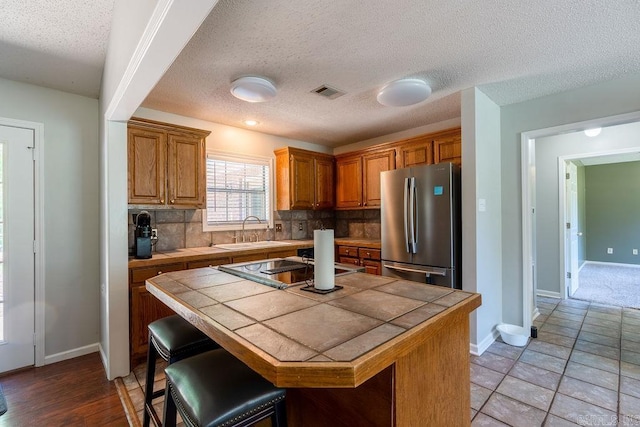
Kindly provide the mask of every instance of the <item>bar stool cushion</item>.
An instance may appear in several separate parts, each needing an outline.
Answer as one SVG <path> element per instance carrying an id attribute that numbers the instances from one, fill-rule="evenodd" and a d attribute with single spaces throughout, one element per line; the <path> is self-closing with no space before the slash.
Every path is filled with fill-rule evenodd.
<path id="1" fill-rule="evenodd" d="M 172 315 L 150 323 L 148 327 L 150 332 L 151 339 L 161 357 L 168 362 L 171 359 L 180 359 L 184 355 L 200 352 L 213 348 L 218 347 L 213 341 L 202 332 L 178 315 Z"/>
<path id="2" fill-rule="evenodd" d="M 169 389 L 181 415 L 193 425 L 208 427 L 223 425 L 232 425 L 284 399 L 287 390 L 276 387 L 225 350 L 219 349 L 200 354 L 168 366 L 165 371 Z"/>

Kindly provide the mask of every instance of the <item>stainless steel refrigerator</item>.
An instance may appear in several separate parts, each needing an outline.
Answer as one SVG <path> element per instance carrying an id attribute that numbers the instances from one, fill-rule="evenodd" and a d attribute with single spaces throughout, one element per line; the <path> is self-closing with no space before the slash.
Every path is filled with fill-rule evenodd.
<path id="1" fill-rule="evenodd" d="M 461 289 L 461 257 L 460 168 L 451 162 L 385 171 L 381 173 L 381 208 L 382 274 L 432 284 Z"/>

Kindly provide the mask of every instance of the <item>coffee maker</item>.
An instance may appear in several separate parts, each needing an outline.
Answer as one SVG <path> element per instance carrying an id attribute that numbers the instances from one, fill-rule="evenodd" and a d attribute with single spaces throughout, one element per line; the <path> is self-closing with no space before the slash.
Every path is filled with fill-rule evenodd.
<path id="1" fill-rule="evenodd" d="M 146 211 L 141 211 L 136 217 L 135 221 L 134 242 L 134 257 L 140 259 L 147 259 L 152 257 L 151 250 L 152 246 L 151 243 L 152 229 L 150 224 L 151 220 L 150 214 Z"/>

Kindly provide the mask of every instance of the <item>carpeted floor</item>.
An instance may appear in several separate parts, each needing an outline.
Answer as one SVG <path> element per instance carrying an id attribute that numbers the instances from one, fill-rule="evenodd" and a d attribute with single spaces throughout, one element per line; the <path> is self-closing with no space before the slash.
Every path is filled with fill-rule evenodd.
<path id="1" fill-rule="evenodd" d="M 586 263 L 579 272 L 579 288 L 571 297 L 575 299 L 583 300 L 624 307 L 640 309 L 640 268 L 605 264 Z"/>

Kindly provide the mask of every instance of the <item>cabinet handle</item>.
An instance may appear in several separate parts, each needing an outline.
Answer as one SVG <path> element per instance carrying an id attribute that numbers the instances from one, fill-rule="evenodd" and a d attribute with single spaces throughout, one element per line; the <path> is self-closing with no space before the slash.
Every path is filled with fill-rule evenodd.
<path id="1" fill-rule="evenodd" d="M 171 199 L 170 202 L 172 204 L 176 203 L 175 202 L 175 199 Z"/>
<path id="2" fill-rule="evenodd" d="M 358 206 L 361 206 L 362 204 L 363 203 L 358 203 Z"/>
<path id="3" fill-rule="evenodd" d="M 158 271 L 157 274 L 158 275 L 163 274 L 163 272 L 162 271 Z"/>
<path id="4" fill-rule="evenodd" d="M 370 252 L 366 252 L 367 257 L 371 257 L 371 256 Z"/>
<path id="5" fill-rule="evenodd" d="M 363 205 L 366 206 L 367 204 L 368 203 L 364 202 Z"/>
<path id="6" fill-rule="evenodd" d="M 160 203 L 164 204 L 165 202 L 165 200 L 164 199 L 160 199 Z"/>

